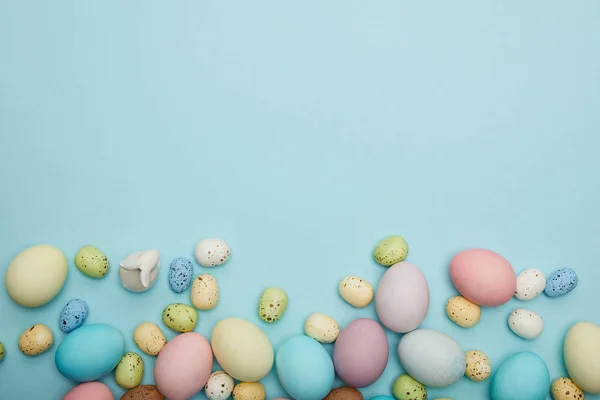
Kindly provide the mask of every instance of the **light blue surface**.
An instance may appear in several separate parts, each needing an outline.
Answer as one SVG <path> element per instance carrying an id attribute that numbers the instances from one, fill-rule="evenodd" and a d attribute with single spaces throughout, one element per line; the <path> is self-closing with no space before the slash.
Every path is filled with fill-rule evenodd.
<path id="1" fill-rule="evenodd" d="M 421 267 L 431 287 L 431 307 L 423 326 L 449 333 L 466 349 L 485 350 L 495 367 L 514 352 L 528 350 L 538 353 L 548 365 L 552 379 L 565 375 L 561 348 L 566 331 L 574 321 L 587 320 L 600 324 L 598 243 L 600 234 L 600 1 L 403 1 L 259 2 L 140 1 L 58 2 L 0 0 L 0 263 L 2 270 L 19 251 L 42 242 L 61 247 L 71 262 L 66 287 L 52 303 L 35 310 L 21 309 L 0 290 L 0 339 L 6 344 L 6 358 L 0 365 L 0 389 L 7 398 L 58 399 L 73 385 L 54 369 L 55 344 L 50 352 L 34 358 L 23 357 L 16 346 L 20 333 L 32 323 L 46 323 L 54 330 L 57 344 L 64 336 L 56 324 L 65 302 L 80 296 L 91 308 L 86 324 L 109 323 L 125 334 L 127 351 L 138 351 L 131 337 L 136 324 L 151 319 L 173 337 L 161 321 L 161 311 L 170 302 L 189 302 L 188 292 L 176 295 L 168 286 L 168 264 L 176 257 L 192 258 L 195 241 L 208 237 L 224 238 L 232 247 L 232 258 L 225 266 L 208 270 L 196 265 L 194 273 L 211 272 L 220 281 L 221 299 L 216 309 L 201 313 L 197 331 L 207 336 L 218 319 L 235 316 L 247 318 L 262 326 L 276 348 L 288 337 L 301 333 L 305 317 L 316 310 L 333 316 L 343 325 L 358 317 L 375 318 L 374 304 L 356 311 L 337 296 L 337 284 L 344 275 L 358 275 L 375 285 L 385 270 L 371 260 L 371 250 L 387 234 L 403 234 L 410 246 L 407 260 Z M 447 275 L 448 262 L 455 252 L 470 247 L 486 247 L 505 255 L 518 271 L 533 266 L 547 274 L 563 265 L 578 271 L 580 282 L 572 293 L 554 300 L 542 295 L 526 305 L 514 299 L 502 307 L 484 310 L 480 324 L 467 331 L 447 320 L 443 306 L 455 292 Z M 157 247 L 164 261 L 155 287 L 141 295 L 120 288 L 116 266 L 130 252 Z M 80 245 L 97 245 L 113 263 L 107 278 L 93 281 L 75 269 L 72 260 Z M 545 319 L 545 331 L 534 342 L 517 338 L 505 324 L 511 309 L 524 306 L 538 312 Z M 270 285 L 285 288 L 291 300 L 284 318 L 271 326 L 260 321 L 256 310 L 261 291 Z M 429 398 L 488 399 L 490 382 L 477 383 L 464 379 L 449 389 L 429 389 Z M 391 354 L 388 367 L 377 384 L 362 390 L 366 398 L 391 392 L 391 383 L 401 372 L 395 351 L 399 336 L 388 332 Z M 264 381 L 270 398 L 284 395 L 273 372 Z M 146 383 L 151 383 L 153 359 L 144 355 Z M 123 394 L 110 375 L 103 380 L 119 395 Z"/>

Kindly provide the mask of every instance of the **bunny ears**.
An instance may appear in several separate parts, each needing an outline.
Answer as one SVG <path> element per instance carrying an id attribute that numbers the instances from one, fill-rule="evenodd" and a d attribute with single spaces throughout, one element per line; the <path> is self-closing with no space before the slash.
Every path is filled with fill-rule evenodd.
<path id="1" fill-rule="evenodd" d="M 159 252 L 154 248 L 149 250 L 134 252 L 121 261 L 119 274 L 121 282 L 126 289 L 136 292 L 141 292 L 149 289 L 153 284 L 157 277 L 160 260 Z"/>

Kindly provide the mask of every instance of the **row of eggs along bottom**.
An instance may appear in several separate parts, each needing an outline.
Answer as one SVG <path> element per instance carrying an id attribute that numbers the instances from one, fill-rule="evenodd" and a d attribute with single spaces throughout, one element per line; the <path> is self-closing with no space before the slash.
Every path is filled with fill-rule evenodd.
<path id="1" fill-rule="evenodd" d="M 229 318 L 219 321 L 214 328 L 209 341 L 198 333 L 187 330 L 185 324 L 173 328 L 181 333 L 168 342 L 159 327 L 151 322 L 142 322 L 134 330 L 134 341 L 144 353 L 157 357 L 154 370 L 155 385 L 140 385 L 144 370 L 142 358 L 134 352 L 125 352 L 125 340 L 117 329 L 105 324 L 84 325 L 67 335 L 56 350 L 55 363 L 59 372 L 68 379 L 81 383 L 64 395 L 63 400 L 114 400 L 109 388 L 96 380 L 114 371 L 116 382 L 129 391 L 122 396 L 121 400 L 186 400 L 204 390 L 209 400 L 224 400 L 233 395 L 234 400 L 259 400 L 268 398 L 265 389 L 259 381 L 270 372 L 274 364 L 281 385 L 291 398 L 299 400 L 351 400 L 363 398 L 357 389 L 371 385 L 380 378 L 388 362 L 389 348 L 384 330 L 376 321 L 366 318 L 354 320 L 343 329 L 332 333 L 330 329 L 318 329 L 318 318 L 327 317 L 316 313 L 308 317 L 304 335 L 296 335 L 284 341 L 275 354 L 269 339 L 258 326 L 242 318 Z M 399 376 L 391 385 L 393 396 L 399 400 L 426 400 L 426 387 L 448 387 L 465 376 L 476 381 L 486 380 L 493 371 L 489 359 L 482 351 L 472 350 L 465 353 L 454 339 L 444 333 L 431 329 L 417 329 L 402 336 L 398 346 L 398 358 L 406 373 Z M 545 363 L 538 355 L 530 352 L 519 352 L 506 359 L 492 376 L 491 395 L 492 400 L 544 400 L 550 390 L 555 400 L 584 399 L 584 392 L 570 378 L 560 377 L 550 384 L 550 375 Z M 584 341 L 598 337 L 600 328 L 589 322 L 579 322 L 569 329 L 565 342 L 565 361 L 570 374 L 575 373 L 591 393 L 600 393 L 600 383 L 594 379 L 595 372 L 586 370 L 585 354 L 578 354 Z M 44 325 L 38 324 L 25 331 L 19 342 L 20 350 L 29 355 L 40 354 L 40 346 L 50 349 L 53 339 L 52 332 Z M 332 389 L 336 373 L 347 386 Z M 322 344 L 335 342 L 332 358 Z M 212 373 L 213 355 L 223 370 Z M 394 399 L 390 395 L 376 396 L 376 400 Z"/>

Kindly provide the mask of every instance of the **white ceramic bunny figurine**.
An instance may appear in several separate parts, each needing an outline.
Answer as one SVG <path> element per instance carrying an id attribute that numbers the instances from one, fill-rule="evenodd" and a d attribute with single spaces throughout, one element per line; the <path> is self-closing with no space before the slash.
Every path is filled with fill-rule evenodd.
<path id="1" fill-rule="evenodd" d="M 122 284 L 127 290 L 134 292 L 142 292 L 148 290 L 154 283 L 157 277 L 160 263 L 159 251 L 155 249 L 150 250 L 134 252 L 120 262 L 119 276 Z"/>

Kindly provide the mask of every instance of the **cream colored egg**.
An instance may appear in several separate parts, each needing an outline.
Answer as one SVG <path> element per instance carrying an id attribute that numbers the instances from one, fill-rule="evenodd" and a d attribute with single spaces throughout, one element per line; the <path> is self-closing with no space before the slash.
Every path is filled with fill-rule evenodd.
<path id="1" fill-rule="evenodd" d="M 595 323 L 581 321 L 574 324 L 567 333 L 564 343 L 564 361 L 568 375 L 584 392 L 592 394 L 600 394 L 600 326 L 593 324 Z"/>
<path id="2" fill-rule="evenodd" d="M 193 306 L 201 310 L 209 310 L 213 308 L 217 305 L 219 297 L 219 289 L 217 280 L 211 274 L 201 274 L 194 279 L 190 295 Z"/>
<path id="3" fill-rule="evenodd" d="M 198 322 L 198 315 L 196 310 L 191 306 L 181 303 L 175 303 L 167 306 L 164 310 L 162 316 L 163 321 L 168 328 L 181 333 L 190 332 L 194 330 Z"/>
<path id="4" fill-rule="evenodd" d="M 466 366 L 465 375 L 470 379 L 476 381 L 482 381 L 486 379 L 490 376 L 491 372 L 491 364 L 489 359 L 485 353 L 481 351 L 477 350 L 471 350 L 466 352 Z"/>
<path id="5" fill-rule="evenodd" d="M 340 332 L 340 326 L 333 318 L 321 313 L 313 313 L 305 320 L 304 330 L 306 335 L 322 343 L 333 343 L 337 338 Z"/>
<path id="6" fill-rule="evenodd" d="M 508 322 L 509 328 L 517 335 L 524 339 L 528 339 L 529 340 L 537 338 L 543 331 L 543 320 L 540 315 L 530 310 L 522 309 L 516 309 L 509 314 Z"/>
<path id="7" fill-rule="evenodd" d="M 584 400 L 584 392 L 569 378 L 564 377 L 562 378 L 558 378 L 552 383 L 551 390 L 552 398 L 555 400 Z"/>
<path id="8" fill-rule="evenodd" d="M 234 382 L 233 378 L 223 371 L 216 371 L 211 374 L 205 386 L 205 394 L 209 400 L 224 400 L 228 399 L 231 395 L 233 391 L 234 387 Z"/>
<path id="9" fill-rule="evenodd" d="M 124 354 L 121 360 L 115 370 L 115 380 L 120 387 L 127 389 L 131 389 L 140 385 L 144 372 L 144 364 L 142 359 L 137 353 L 129 352 Z"/>
<path id="10" fill-rule="evenodd" d="M 67 260 L 61 250 L 53 246 L 47 245 L 37 245 L 24 250 L 13 259 L 6 270 L 5 281 L 6 290 L 13 301 L 22 306 L 31 308 L 41 306 L 51 301 L 61 290 L 66 280 L 68 269 Z"/>
<path id="11" fill-rule="evenodd" d="M 446 314 L 456 324 L 464 328 L 472 328 L 479 322 L 481 314 L 481 310 L 479 306 L 461 296 L 456 296 L 449 299 L 446 305 Z"/>
<path id="12" fill-rule="evenodd" d="M 133 335 L 135 344 L 146 354 L 153 356 L 157 356 L 167 343 L 165 336 L 159 327 L 155 324 L 151 322 L 143 322 L 136 327 Z"/>
<path id="13" fill-rule="evenodd" d="M 534 268 L 530 268 L 522 271 L 518 274 L 516 288 L 514 296 L 521 301 L 529 301 L 536 297 L 543 292 L 546 286 L 546 279 L 544 274 L 540 271 Z"/>
<path id="14" fill-rule="evenodd" d="M 259 382 L 239 382 L 235 387 L 233 391 L 233 400 L 266 400 L 266 392 L 264 386 Z"/>
<path id="15" fill-rule="evenodd" d="M 338 289 L 340 295 L 346 302 L 355 307 L 360 308 L 366 307 L 372 301 L 374 293 L 373 287 L 365 280 L 355 276 L 346 276 L 339 282 Z"/>
<path id="16" fill-rule="evenodd" d="M 49 350 L 53 343 L 53 339 L 54 339 L 52 331 L 46 325 L 40 324 L 35 324 L 22 333 L 18 343 L 19 349 L 26 355 L 33 356 L 41 354 Z"/>
<path id="17" fill-rule="evenodd" d="M 203 239 L 198 242 L 195 249 L 195 255 L 198 262 L 201 266 L 208 267 L 215 267 L 224 264 L 229 258 L 231 254 L 230 248 L 226 242 L 220 239 L 210 238 L 212 239 Z"/>

